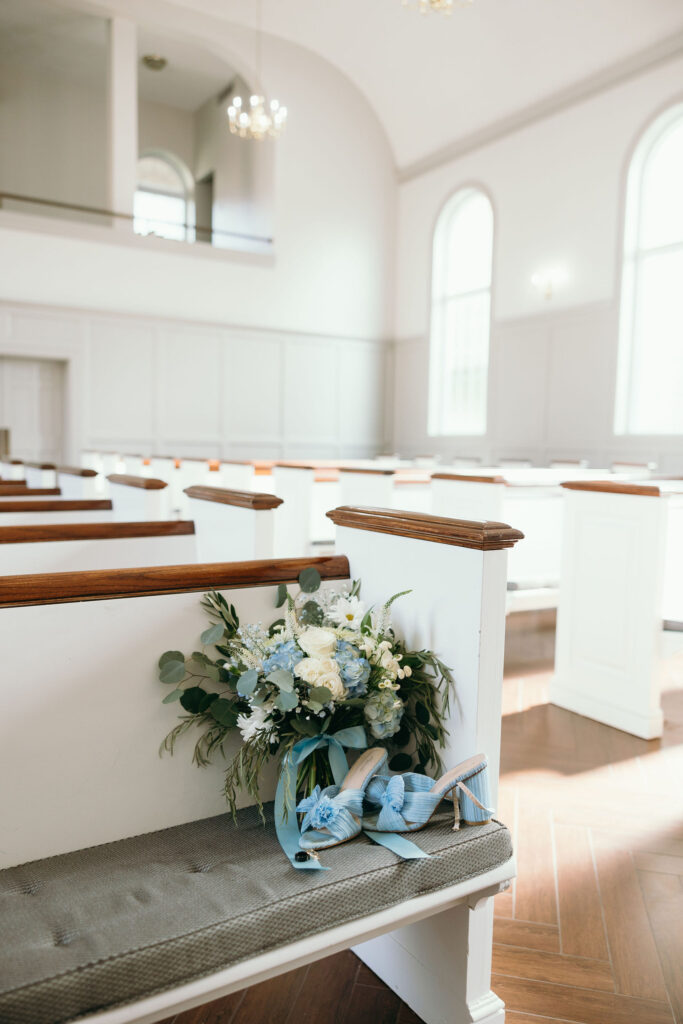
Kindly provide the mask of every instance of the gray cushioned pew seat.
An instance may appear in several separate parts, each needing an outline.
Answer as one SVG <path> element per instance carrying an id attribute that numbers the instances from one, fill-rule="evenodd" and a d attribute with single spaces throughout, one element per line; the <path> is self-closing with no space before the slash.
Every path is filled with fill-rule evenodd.
<path id="1" fill-rule="evenodd" d="M 275 839 L 270 806 L 264 828 L 254 807 L 239 812 L 239 827 L 224 815 L 0 871 L 0 1021 L 4 1024 L 56 1024 L 137 999 L 211 973 L 258 954 L 488 871 L 506 862 L 513 852 L 509 830 L 497 822 L 452 832 L 452 813 L 444 812 L 414 838 L 431 858 L 404 862 L 363 836 L 324 854 L 331 871 L 293 871 Z"/>

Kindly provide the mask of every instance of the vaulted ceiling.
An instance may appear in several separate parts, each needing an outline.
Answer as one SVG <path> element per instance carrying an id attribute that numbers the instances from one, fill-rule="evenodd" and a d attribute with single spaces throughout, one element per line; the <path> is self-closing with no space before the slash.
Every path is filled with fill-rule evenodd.
<path id="1" fill-rule="evenodd" d="M 345 73 L 362 91 L 385 127 L 399 168 L 405 168 L 450 145 L 622 64 L 630 66 L 635 55 L 649 52 L 648 60 L 676 50 L 683 52 L 683 0 L 479 0 L 456 8 L 451 16 L 419 14 L 404 8 L 400 0 L 263 0 L 263 30 L 313 50 Z M 256 0 L 172 0 L 175 4 L 243 25 L 254 25 Z"/>

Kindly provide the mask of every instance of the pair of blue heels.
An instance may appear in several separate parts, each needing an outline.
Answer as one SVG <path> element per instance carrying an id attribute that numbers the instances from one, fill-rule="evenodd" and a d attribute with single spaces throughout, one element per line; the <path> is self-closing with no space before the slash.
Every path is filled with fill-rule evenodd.
<path id="1" fill-rule="evenodd" d="M 386 766 L 387 752 L 377 747 L 365 751 L 352 766 L 341 786 L 331 786 L 321 790 L 318 785 L 312 794 L 297 805 L 297 812 L 304 814 L 299 844 L 302 850 L 311 852 L 335 846 L 353 839 L 364 829 L 377 833 L 404 833 L 416 831 L 426 826 L 443 799 L 450 794 L 454 804 L 456 829 L 462 823 L 473 825 L 486 824 L 494 812 L 490 807 L 487 761 L 484 755 L 475 755 L 444 774 L 438 781 L 413 772 L 390 776 L 381 773 Z"/>

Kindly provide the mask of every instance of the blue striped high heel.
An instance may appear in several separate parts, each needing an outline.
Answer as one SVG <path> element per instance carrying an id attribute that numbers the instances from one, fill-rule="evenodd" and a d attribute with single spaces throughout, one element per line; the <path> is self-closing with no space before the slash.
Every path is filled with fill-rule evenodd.
<path id="1" fill-rule="evenodd" d="M 454 830 L 458 829 L 460 822 L 470 825 L 488 824 L 494 811 L 490 806 L 487 761 L 484 755 L 479 754 L 468 759 L 446 773 L 437 781 L 424 775 L 410 772 L 389 777 L 376 775 L 366 788 L 366 801 L 374 806 L 372 812 L 363 818 L 363 827 L 378 832 L 411 832 L 423 828 L 429 821 L 440 803 L 448 794 L 452 795 L 455 814 Z"/>
<path id="2" fill-rule="evenodd" d="M 365 751 L 351 767 L 341 786 L 329 786 L 322 790 L 317 785 L 312 794 L 298 804 L 296 810 L 305 815 L 301 824 L 301 837 L 298 843 L 302 850 L 313 851 L 328 848 L 348 841 L 360 834 L 365 790 L 372 777 L 386 765 L 387 753 L 383 748 L 376 747 Z"/>

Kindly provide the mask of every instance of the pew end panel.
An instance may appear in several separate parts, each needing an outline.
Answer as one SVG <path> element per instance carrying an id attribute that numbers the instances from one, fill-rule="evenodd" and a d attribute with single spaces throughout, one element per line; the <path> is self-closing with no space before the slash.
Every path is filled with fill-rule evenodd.
<path id="1" fill-rule="evenodd" d="M 265 559 L 274 557 L 276 522 L 282 514 L 282 499 L 267 493 L 231 490 L 219 487 L 193 486 L 185 490 L 191 517 L 196 523 L 200 561 L 214 562 L 244 559 Z"/>
<path id="2" fill-rule="evenodd" d="M 55 464 L 50 462 L 35 462 L 29 461 L 24 463 L 26 482 L 30 488 L 53 488 L 58 485 L 57 474 L 57 468 Z"/>
<path id="3" fill-rule="evenodd" d="M 276 464 L 273 468 L 274 493 L 283 500 L 282 514 L 277 520 L 275 532 L 275 552 L 277 557 L 297 557 L 306 553 L 309 549 L 312 533 L 313 507 L 314 467 Z"/>
<path id="4" fill-rule="evenodd" d="M 667 519 L 667 502 L 656 487 L 614 482 L 566 483 L 563 558 L 557 625 L 555 670 L 550 689 L 550 702 L 645 739 L 653 739 L 662 735 L 663 719 L 660 703 L 660 671 L 659 658 Z"/>
<path id="5" fill-rule="evenodd" d="M 100 475 L 92 468 L 85 467 L 57 466 L 58 484 L 65 498 L 77 500 L 82 499 L 95 499 L 102 496 L 104 492 L 104 483 Z"/>
<path id="6" fill-rule="evenodd" d="M 392 607 L 395 625 L 411 647 L 435 649 L 454 672 L 456 691 L 448 721 L 449 736 L 443 762 L 450 766 L 479 751 L 487 753 L 494 806 L 498 787 L 505 618 L 505 587 L 508 551 L 523 535 L 501 523 L 473 523 L 389 510 L 341 508 L 329 514 L 337 526 L 337 549 L 347 552 L 352 577 L 363 576 L 362 596 L 370 605 L 406 588 L 412 590 Z M 484 1021 L 488 1024 L 504 1024 L 504 1005 L 490 990 L 493 913 L 493 899 L 484 899 L 474 910 L 463 905 L 354 947 L 354 952 L 426 1021 Z"/>
<path id="7" fill-rule="evenodd" d="M 26 481 L 26 475 L 23 461 L 19 459 L 7 458 L 0 462 L 0 469 L 3 480 L 20 481 Z"/>
<path id="8" fill-rule="evenodd" d="M 114 518 L 119 521 L 142 520 L 160 521 L 171 517 L 171 495 L 169 486 L 161 479 L 125 473 L 126 474 L 110 474 L 107 478 L 114 510 Z"/>

